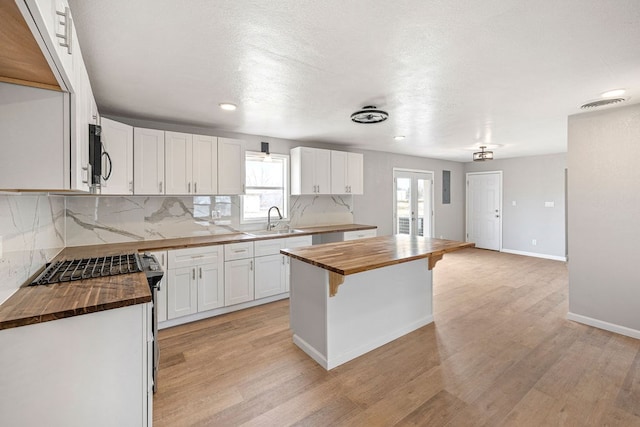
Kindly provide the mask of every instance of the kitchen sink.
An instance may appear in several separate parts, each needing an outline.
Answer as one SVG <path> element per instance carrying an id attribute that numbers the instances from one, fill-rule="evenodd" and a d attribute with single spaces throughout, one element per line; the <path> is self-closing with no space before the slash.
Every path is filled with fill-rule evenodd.
<path id="1" fill-rule="evenodd" d="M 279 229 L 275 230 L 266 230 L 248 231 L 244 233 L 251 236 L 259 237 L 266 236 L 289 235 L 299 233 L 303 233 L 303 230 L 291 229 Z"/>

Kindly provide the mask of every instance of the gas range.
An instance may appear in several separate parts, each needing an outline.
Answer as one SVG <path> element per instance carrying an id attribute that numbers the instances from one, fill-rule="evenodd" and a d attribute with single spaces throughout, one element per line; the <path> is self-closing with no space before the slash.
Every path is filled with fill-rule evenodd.
<path id="1" fill-rule="evenodd" d="M 45 285 L 64 282 L 133 273 L 144 271 L 139 254 L 133 253 L 129 254 L 66 260 L 62 260 L 48 265 L 45 269 L 30 285 Z"/>

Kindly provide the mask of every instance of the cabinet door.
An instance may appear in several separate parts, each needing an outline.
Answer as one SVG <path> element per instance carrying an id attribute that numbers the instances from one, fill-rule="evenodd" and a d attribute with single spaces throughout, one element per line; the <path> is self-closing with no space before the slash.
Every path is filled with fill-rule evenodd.
<path id="1" fill-rule="evenodd" d="M 253 300 L 254 298 L 254 270 L 253 266 L 254 262 L 253 258 L 225 262 L 224 279 L 225 288 L 224 290 L 225 306 L 227 306 Z"/>
<path id="2" fill-rule="evenodd" d="M 285 276 L 286 266 L 284 255 L 271 255 L 255 258 L 255 299 L 257 299 L 279 294 L 286 292 L 285 284 L 286 282 Z"/>
<path id="3" fill-rule="evenodd" d="M 198 283 L 198 302 L 197 307 L 199 312 L 209 310 L 216 308 L 223 307 L 225 303 L 224 298 L 224 264 L 220 256 L 220 261 L 201 265 L 197 267 Z"/>
<path id="4" fill-rule="evenodd" d="M 363 155 L 359 153 L 348 153 L 347 160 L 347 179 L 348 193 L 359 195 L 363 195 Z"/>
<path id="5" fill-rule="evenodd" d="M 339 151 L 331 151 L 331 194 L 343 194 L 348 193 L 347 175 L 348 159 L 348 153 Z"/>
<path id="6" fill-rule="evenodd" d="M 101 121 L 102 132 L 101 139 L 104 147 L 104 151 L 108 153 L 111 160 L 110 165 L 106 156 L 103 156 L 103 177 L 110 173 L 108 180 L 101 179 L 101 194 L 133 194 L 133 127 L 125 124 L 104 118 Z"/>
<path id="7" fill-rule="evenodd" d="M 244 194 L 245 184 L 245 154 L 244 141 L 226 138 L 218 138 L 218 193 L 226 195 Z"/>
<path id="8" fill-rule="evenodd" d="M 191 194 L 192 190 L 192 161 L 193 157 L 192 148 L 192 134 L 172 132 L 165 132 L 165 177 L 166 187 L 165 194 L 173 194 L 182 195 Z"/>
<path id="9" fill-rule="evenodd" d="M 89 123 L 96 123 L 91 116 L 91 105 L 93 98 L 88 75 L 84 65 L 81 61 L 78 66 L 76 82 L 73 93 L 70 94 L 71 110 L 70 140 L 71 142 L 70 150 L 71 156 L 70 162 L 71 168 L 71 189 L 89 191 L 91 179 L 93 174 L 89 167 L 89 150 L 88 135 Z"/>
<path id="10" fill-rule="evenodd" d="M 167 293 L 168 295 L 167 288 L 168 275 L 167 266 L 167 251 L 156 251 L 150 253 L 155 256 L 164 272 L 164 275 L 159 284 L 159 288 L 157 294 L 157 298 L 155 302 L 155 308 L 158 314 L 158 322 L 162 322 L 167 320 Z"/>
<path id="11" fill-rule="evenodd" d="M 197 290 L 196 267 L 185 267 L 183 268 L 169 269 L 167 273 L 167 284 L 168 298 L 167 318 L 171 319 L 197 312 Z"/>
<path id="12" fill-rule="evenodd" d="M 218 193 L 218 171 L 217 138 L 209 136 L 197 135 L 193 135 L 193 159 L 192 168 L 193 194 L 200 194 L 209 195 Z"/>
<path id="13" fill-rule="evenodd" d="M 164 194 L 164 131 L 141 128 L 134 128 L 134 194 Z"/>
<path id="14" fill-rule="evenodd" d="M 331 150 L 315 149 L 315 171 L 314 169 L 316 187 L 317 189 L 316 194 L 331 194 Z"/>

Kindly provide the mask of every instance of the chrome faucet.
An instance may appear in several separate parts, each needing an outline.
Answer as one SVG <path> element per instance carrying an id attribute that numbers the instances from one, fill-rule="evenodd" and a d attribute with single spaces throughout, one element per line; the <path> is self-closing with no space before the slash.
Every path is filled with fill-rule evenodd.
<path id="1" fill-rule="evenodd" d="M 271 223 L 271 219 L 270 214 L 271 216 L 271 210 L 275 208 L 278 214 L 279 218 L 279 219 L 283 219 L 283 217 L 278 207 L 276 206 L 271 206 L 268 211 L 268 217 L 267 230 L 270 230 L 274 228 L 277 224 L 278 223 L 272 224 Z"/>

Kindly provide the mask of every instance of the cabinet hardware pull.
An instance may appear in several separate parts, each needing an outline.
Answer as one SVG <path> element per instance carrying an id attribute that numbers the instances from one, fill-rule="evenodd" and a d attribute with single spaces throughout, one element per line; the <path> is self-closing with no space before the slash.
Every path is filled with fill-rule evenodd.
<path id="1" fill-rule="evenodd" d="M 189 181 L 188 186 L 188 191 L 186 192 L 191 193 L 191 184 Z"/>
<path id="2" fill-rule="evenodd" d="M 72 22 L 69 7 L 65 7 L 65 11 L 61 12 L 56 10 L 56 15 L 63 17 L 65 19 L 59 21 L 60 25 L 65 25 L 64 34 L 56 33 L 56 37 L 63 40 L 58 42 L 61 47 L 67 47 L 67 54 L 72 54 Z"/>
<path id="3" fill-rule="evenodd" d="M 162 262 L 161 260 L 162 266 L 165 266 L 165 256 L 164 252 L 161 256 Z"/>
<path id="4" fill-rule="evenodd" d="M 241 249 L 239 250 L 234 250 L 234 253 L 242 253 L 247 251 L 245 249 Z"/>
<path id="5" fill-rule="evenodd" d="M 194 185 L 194 194 L 197 194 L 197 182 L 195 182 Z"/>
<path id="6" fill-rule="evenodd" d="M 196 268 L 192 269 L 192 279 L 195 280 L 195 269 Z"/>
<path id="7" fill-rule="evenodd" d="M 250 271 L 253 271 L 253 260 L 251 260 L 250 263 Z"/>
<path id="8" fill-rule="evenodd" d="M 133 181 L 129 181 L 129 192 L 133 194 Z"/>
<path id="9" fill-rule="evenodd" d="M 201 280 L 202 276 L 202 269 L 200 266 L 199 271 L 199 277 Z"/>
<path id="10" fill-rule="evenodd" d="M 286 256 L 282 255 L 282 265 L 286 264 L 285 263 L 285 257 Z"/>
<path id="11" fill-rule="evenodd" d="M 159 193 L 163 193 L 163 183 L 161 180 L 159 183 Z"/>
<path id="12" fill-rule="evenodd" d="M 202 258 L 205 256 L 203 255 L 192 255 L 191 258 L 193 259 L 198 258 Z"/>

